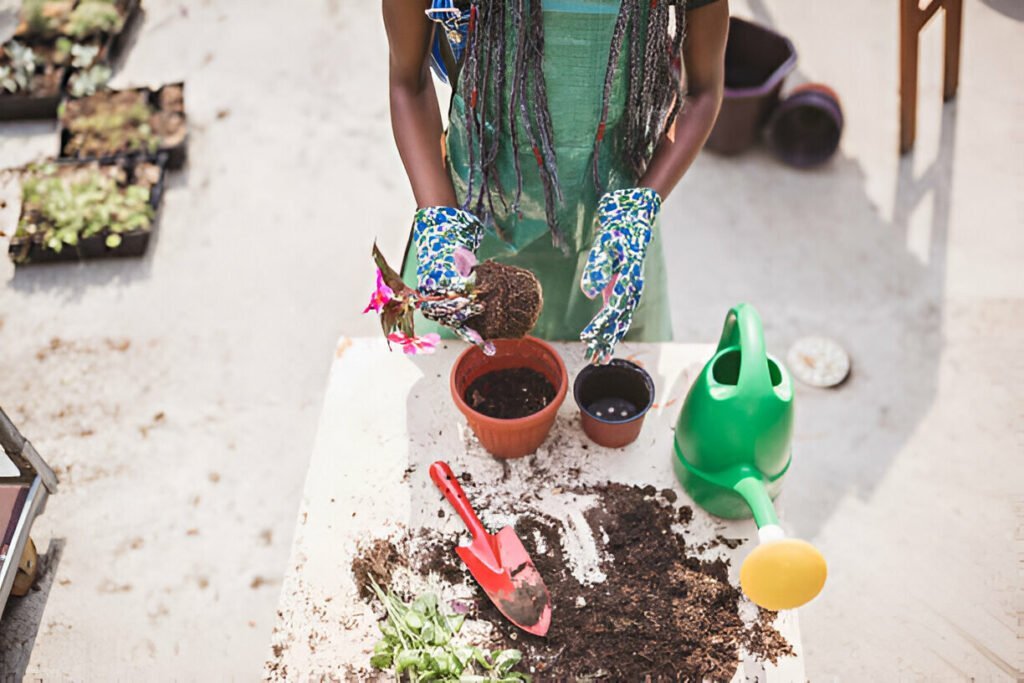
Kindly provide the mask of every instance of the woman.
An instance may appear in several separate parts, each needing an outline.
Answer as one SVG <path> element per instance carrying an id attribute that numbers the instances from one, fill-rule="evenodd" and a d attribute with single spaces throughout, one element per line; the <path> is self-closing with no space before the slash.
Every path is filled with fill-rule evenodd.
<path id="1" fill-rule="evenodd" d="M 482 340 L 462 322 L 477 312 L 465 296 L 467 253 L 530 269 L 542 283 L 545 307 L 533 333 L 547 339 L 581 338 L 594 362 L 607 362 L 621 338 L 661 342 L 672 338 L 666 279 L 656 220 L 661 205 L 693 161 L 710 132 L 721 103 L 728 15 L 727 0 L 433 0 L 383 0 L 383 13 L 390 46 L 390 100 L 394 136 L 418 205 L 402 277 L 423 292 L 454 297 L 422 308 L 423 314 L 474 343 Z M 431 55 L 446 65 L 453 86 L 449 130 L 444 134 L 430 70 Z"/>

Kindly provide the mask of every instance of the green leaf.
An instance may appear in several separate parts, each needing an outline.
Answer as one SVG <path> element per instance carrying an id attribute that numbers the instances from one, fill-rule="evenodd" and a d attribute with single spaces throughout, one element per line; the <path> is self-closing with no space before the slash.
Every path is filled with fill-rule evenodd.
<path id="1" fill-rule="evenodd" d="M 105 243 L 108 248 L 114 249 L 120 246 L 122 242 L 122 236 L 116 233 L 112 233 L 107 236 L 105 240 Z"/>
<path id="2" fill-rule="evenodd" d="M 401 278 L 400 275 L 391 268 L 380 251 L 376 243 L 373 244 L 373 260 L 381 272 L 384 282 L 397 294 L 409 289 Z"/>
<path id="3" fill-rule="evenodd" d="M 383 670 L 391 667 L 392 663 L 392 656 L 389 654 L 374 654 L 370 660 L 370 665 L 375 668 Z"/>

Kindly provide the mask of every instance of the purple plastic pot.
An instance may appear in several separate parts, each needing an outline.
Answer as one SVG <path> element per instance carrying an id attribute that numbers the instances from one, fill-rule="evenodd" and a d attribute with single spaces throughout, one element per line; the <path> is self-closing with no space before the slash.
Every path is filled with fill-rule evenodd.
<path id="1" fill-rule="evenodd" d="M 785 79 L 795 68 L 797 60 L 795 48 L 789 39 L 764 27 L 731 16 L 725 58 L 725 86 L 723 102 L 715 125 L 706 145 L 708 149 L 724 155 L 738 154 L 751 146 L 757 140 L 760 129 L 778 101 L 779 93 Z"/>
<path id="2" fill-rule="evenodd" d="M 806 168 L 822 164 L 832 157 L 838 148 L 844 124 L 842 111 L 838 96 L 828 86 L 813 83 L 800 86 L 781 102 L 772 114 L 768 126 L 768 141 L 771 148 L 782 161 L 792 166 Z"/>

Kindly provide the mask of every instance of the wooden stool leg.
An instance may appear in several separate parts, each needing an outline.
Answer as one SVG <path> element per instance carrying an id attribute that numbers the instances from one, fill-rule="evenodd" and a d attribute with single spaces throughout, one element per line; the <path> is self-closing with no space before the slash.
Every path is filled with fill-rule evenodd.
<path id="1" fill-rule="evenodd" d="M 917 0 L 900 0 L 900 153 L 906 153 L 913 147 L 916 134 L 916 118 L 919 41 L 917 13 Z"/>
<path id="2" fill-rule="evenodd" d="M 962 0 L 944 0 L 943 6 L 945 11 L 944 26 L 945 31 L 944 38 L 944 100 L 948 101 L 956 95 L 958 84 L 962 28 Z"/>

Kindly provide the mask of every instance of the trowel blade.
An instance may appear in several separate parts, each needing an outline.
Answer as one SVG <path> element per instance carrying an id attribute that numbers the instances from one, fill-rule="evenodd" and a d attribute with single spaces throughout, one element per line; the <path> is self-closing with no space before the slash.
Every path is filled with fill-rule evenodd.
<path id="1" fill-rule="evenodd" d="M 551 623 L 551 599 L 543 580 L 513 528 L 509 526 L 502 529 L 495 535 L 488 534 L 487 548 L 475 543 L 469 546 L 460 546 L 456 548 L 458 554 L 494 605 L 512 623 L 523 630 L 538 636 L 545 636 Z M 495 555 L 499 563 L 495 567 Z"/>

